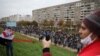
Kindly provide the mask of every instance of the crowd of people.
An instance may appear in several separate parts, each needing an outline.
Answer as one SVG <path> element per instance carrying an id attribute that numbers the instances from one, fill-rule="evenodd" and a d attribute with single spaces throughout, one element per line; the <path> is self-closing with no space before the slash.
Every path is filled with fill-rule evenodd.
<path id="1" fill-rule="evenodd" d="M 24 26 L 13 28 L 15 31 L 25 34 L 33 36 L 38 36 L 35 38 L 39 38 L 37 39 L 42 40 L 43 44 L 43 56 L 52 56 L 50 50 L 50 48 L 51 42 L 55 44 L 56 45 L 62 45 L 63 47 L 67 47 L 66 46 L 71 48 L 76 49 L 79 51 L 80 51 L 78 54 L 78 56 L 100 56 L 100 46 L 99 48 L 100 44 L 100 10 L 95 12 L 94 12 L 89 15 L 86 17 L 85 18 L 82 22 L 79 30 L 79 34 L 75 33 L 72 34 L 64 30 L 57 30 L 55 31 L 49 28 L 42 28 L 31 26 Z M 7 27 L 2 33 L 0 39 L 0 44 L 5 45 L 6 47 L 7 52 L 7 56 L 13 56 L 12 49 L 13 49 L 12 46 L 12 41 L 14 37 L 13 34 L 14 32 L 10 29 L 12 28 Z M 79 35 L 80 33 L 80 37 Z M 81 51 L 80 50 L 81 48 Z"/>
<path id="2" fill-rule="evenodd" d="M 80 39 L 79 34 L 75 34 L 77 33 L 73 34 L 69 33 L 66 31 L 62 30 L 58 30 L 54 31 L 49 28 L 43 29 L 45 28 L 41 29 L 39 27 L 27 26 L 25 27 L 17 27 L 16 30 L 17 31 L 21 33 L 33 36 L 37 36 L 35 37 L 38 38 L 40 40 L 42 40 L 44 36 L 50 35 L 49 36 L 51 37 L 52 41 L 53 44 L 54 42 L 54 45 L 62 45 L 63 47 L 67 47 L 65 46 L 70 47 L 74 49 L 77 49 L 82 47 L 81 42 L 80 44 Z M 79 45 L 80 45 L 80 46 L 79 47 Z"/>

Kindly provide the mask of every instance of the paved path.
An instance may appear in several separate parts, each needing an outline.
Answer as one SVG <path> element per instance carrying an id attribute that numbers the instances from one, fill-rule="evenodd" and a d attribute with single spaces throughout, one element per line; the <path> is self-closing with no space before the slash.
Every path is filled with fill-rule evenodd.
<path id="1" fill-rule="evenodd" d="M 32 42 L 32 40 L 28 39 L 27 40 L 23 39 L 14 38 L 13 41 L 16 42 Z"/>

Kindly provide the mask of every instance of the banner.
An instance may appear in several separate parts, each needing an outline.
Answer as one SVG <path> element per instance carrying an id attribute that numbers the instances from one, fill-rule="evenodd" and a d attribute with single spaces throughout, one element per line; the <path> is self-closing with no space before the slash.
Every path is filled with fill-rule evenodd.
<path id="1" fill-rule="evenodd" d="M 16 27 L 16 22 L 14 21 L 8 21 L 7 23 L 6 21 L 6 26 L 9 27 Z"/>

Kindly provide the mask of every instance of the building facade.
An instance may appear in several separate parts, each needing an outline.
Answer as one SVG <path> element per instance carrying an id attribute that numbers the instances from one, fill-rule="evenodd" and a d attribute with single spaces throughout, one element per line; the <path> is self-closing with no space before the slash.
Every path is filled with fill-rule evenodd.
<path id="1" fill-rule="evenodd" d="M 22 15 L 16 14 L 18 15 L 13 15 L 6 17 L 4 17 L 0 20 L 3 21 L 16 21 L 16 22 L 24 20 L 22 21 L 32 21 L 32 16 L 28 15 Z"/>
<path id="2" fill-rule="evenodd" d="M 47 20 L 48 20 L 52 19 L 56 21 L 57 20 L 63 19 L 64 20 L 71 20 L 74 24 L 78 23 L 76 22 L 81 20 L 87 15 L 97 8 L 98 8 L 97 5 L 97 3 L 93 1 L 89 2 L 79 1 L 76 2 L 74 2 L 60 5 L 53 6 L 45 8 L 34 10 L 32 12 L 32 19 L 38 21 L 36 22 L 41 22 L 46 19 Z"/>

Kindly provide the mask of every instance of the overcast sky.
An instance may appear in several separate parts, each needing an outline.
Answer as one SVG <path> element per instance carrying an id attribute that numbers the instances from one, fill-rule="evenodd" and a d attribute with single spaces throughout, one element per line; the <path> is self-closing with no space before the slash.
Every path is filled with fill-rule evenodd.
<path id="1" fill-rule="evenodd" d="M 57 5 L 71 2 L 78 1 L 80 0 L 0 0 L 0 19 L 2 17 L 6 17 L 7 16 L 16 14 L 27 15 L 27 14 L 32 15 L 32 10 L 46 7 Z"/>

